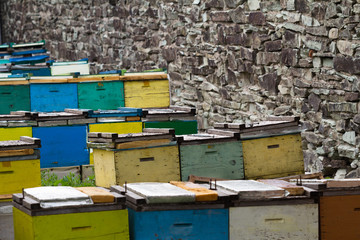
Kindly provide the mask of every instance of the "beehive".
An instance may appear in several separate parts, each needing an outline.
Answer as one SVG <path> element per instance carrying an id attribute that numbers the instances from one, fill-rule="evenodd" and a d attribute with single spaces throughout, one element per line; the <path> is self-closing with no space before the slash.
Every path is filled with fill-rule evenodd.
<path id="1" fill-rule="evenodd" d="M 246 126 L 242 124 L 216 124 L 215 128 L 240 133 L 240 137 L 242 142 L 242 149 L 243 153 L 245 178 L 248 179 L 274 178 L 300 174 L 304 173 L 304 165 L 301 141 L 301 130 L 300 126 L 297 118 L 292 121 L 271 121 L 261 122 L 252 126 Z"/>
<path id="2" fill-rule="evenodd" d="M 105 201 L 93 201 L 94 196 L 88 195 L 88 191 L 79 190 L 69 187 L 43 187 L 35 189 L 24 189 L 25 197 L 21 194 L 17 194 L 13 196 L 14 204 L 14 213 L 15 239 L 94 239 L 129 239 L 128 211 L 125 209 L 125 198 L 115 193 L 110 194 L 114 197 L 113 202 Z"/>
<path id="3" fill-rule="evenodd" d="M 144 115 L 143 120 L 143 124 L 144 128 L 171 128 L 175 129 L 175 134 L 178 135 L 189 134 L 193 134 L 197 133 L 197 121 L 195 116 L 196 112 L 195 108 L 186 108 L 180 107 L 170 106 L 170 108 L 164 109 L 144 109 L 143 112 Z"/>
<path id="4" fill-rule="evenodd" d="M 360 217 L 359 213 L 360 209 L 359 207 L 360 195 L 360 183 L 359 179 L 341 179 L 337 180 L 326 180 L 306 182 L 302 185 L 315 189 L 319 203 L 320 239 L 324 240 L 347 239 L 360 239 L 360 232 L 355 230 L 353 227 L 355 223 L 359 221 Z"/>
<path id="5" fill-rule="evenodd" d="M 170 106 L 169 80 L 167 78 L 167 74 L 163 73 L 156 73 L 125 73 L 125 76 L 122 76 L 122 80 L 124 81 L 125 107 L 142 108 L 166 108 Z"/>
<path id="6" fill-rule="evenodd" d="M 264 240 L 271 239 L 296 239 L 300 240 L 309 239 L 318 239 L 318 206 L 313 199 L 305 195 L 299 196 L 285 196 L 285 190 L 276 186 L 262 183 L 251 180 L 237 180 L 233 181 L 218 181 L 216 186 L 238 194 L 238 198 L 233 200 L 229 209 L 229 232 L 230 240 L 241 239 L 247 240 L 254 239 Z"/>
<path id="7" fill-rule="evenodd" d="M 22 136 L 20 140 L 2 141 L 0 143 L 0 195 L 2 199 L 11 198 L 10 194 L 21 192 L 23 188 L 40 186 L 41 183 L 40 178 L 40 156 L 39 151 L 35 149 L 41 147 L 39 139 Z"/>
<path id="8" fill-rule="evenodd" d="M 228 209 L 226 209 L 227 197 L 224 195 L 220 198 L 214 201 L 205 201 L 207 202 L 195 201 L 195 193 L 174 186 L 168 183 L 144 183 L 127 184 L 127 192 L 124 193 L 124 189 L 118 186 L 113 186 L 111 189 L 126 194 L 129 211 L 130 236 L 132 240 L 153 239 L 185 239 L 189 240 L 202 239 L 214 240 L 223 239 L 228 239 Z"/>
<path id="9" fill-rule="evenodd" d="M 20 110 L 25 111 L 30 111 L 30 89 L 29 85 L 14 85 L 17 81 L 14 81 L 13 85 L 4 85 L 0 86 L 0 114 L 8 114 L 12 111 L 16 111 Z"/>
<path id="10" fill-rule="evenodd" d="M 124 107 L 124 83 L 121 81 L 100 81 L 98 82 L 82 82 L 78 83 L 78 103 L 79 108 L 86 109 L 91 109 L 96 110 L 100 109 L 105 110 L 117 109 L 119 107 Z"/>
<path id="11" fill-rule="evenodd" d="M 40 83 L 36 84 L 30 84 L 30 93 L 31 111 L 44 112 L 63 111 L 67 108 L 78 108 L 77 85 L 74 83 Z"/>
<path id="12" fill-rule="evenodd" d="M 117 184 L 122 184 L 126 181 L 131 182 L 151 181 L 158 182 L 167 182 L 171 180 L 180 180 L 180 172 L 178 147 L 175 141 L 173 141 L 174 136 L 174 132 L 167 129 L 144 129 L 144 133 L 124 134 L 120 135 L 113 133 L 89 133 L 89 141 L 88 146 L 93 149 L 95 174 L 97 186 L 108 187 Z"/>
<path id="13" fill-rule="evenodd" d="M 238 139 L 238 135 L 230 132 L 224 132 L 218 131 L 217 134 L 195 134 L 176 136 L 179 143 L 179 147 L 181 163 L 181 177 L 182 181 L 187 181 L 189 176 L 193 175 L 205 177 L 210 177 L 224 179 L 243 179 L 244 175 L 243 168 L 242 147 L 241 143 Z M 219 135 L 221 133 L 227 135 Z"/>
<path id="14" fill-rule="evenodd" d="M 89 164 L 89 153 L 86 145 L 87 129 L 87 125 L 76 125 L 72 126 L 60 126 L 38 127 L 33 127 L 33 136 L 41 139 L 43 143 L 41 163 L 41 168 L 59 167 L 72 166 L 76 166 L 84 164 Z"/>

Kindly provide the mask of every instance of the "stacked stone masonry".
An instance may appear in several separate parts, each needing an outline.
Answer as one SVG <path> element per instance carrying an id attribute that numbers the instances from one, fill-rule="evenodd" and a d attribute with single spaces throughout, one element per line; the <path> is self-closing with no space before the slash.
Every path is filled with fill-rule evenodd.
<path id="1" fill-rule="evenodd" d="M 177 105 L 196 106 L 201 130 L 209 128 L 216 122 L 241 122 L 248 123 L 264 119 L 270 115 L 283 116 L 292 115 L 299 116 L 307 130 L 302 134 L 306 171 L 314 172 L 324 170 L 325 175 L 360 177 L 359 147 L 360 143 L 360 103 L 359 99 L 360 81 L 360 0 L 178 0 L 35 0 L 24 1 L 9 0 L 1 2 L 1 13 L 3 25 L 3 40 L 14 42 L 28 42 L 46 39 L 48 48 L 55 60 L 77 60 L 88 56 L 94 73 L 100 70 L 127 69 L 134 71 L 164 67 L 168 69 L 171 80 L 172 103 Z"/>

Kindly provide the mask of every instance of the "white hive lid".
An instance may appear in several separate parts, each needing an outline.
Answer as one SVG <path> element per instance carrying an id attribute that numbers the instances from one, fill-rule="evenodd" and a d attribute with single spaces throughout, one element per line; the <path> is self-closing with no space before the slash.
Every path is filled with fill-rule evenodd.
<path id="1" fill-rule="evenodd" d="M 195 202 L 195 194 L 189 191 L 180 188 L 168 183 L 158 183 L 146 182 L 144 183 L 133 183 L 127 184 L 127 189 L 132 192 L 140 196 L 145 198 L 148 204 L 157 203 L 178 203 L 191 202 Z"/>

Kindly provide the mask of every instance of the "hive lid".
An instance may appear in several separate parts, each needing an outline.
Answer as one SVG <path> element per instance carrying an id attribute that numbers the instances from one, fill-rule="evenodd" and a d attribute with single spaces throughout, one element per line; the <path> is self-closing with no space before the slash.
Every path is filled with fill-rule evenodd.
<path id="1" fill-rule="evenodd" d="M 128 191 L 130 191 L 136 194 L 145 198 L 147 204 L 164 203 L 178 203 L 195 202 L 195 194 L 189 191 L 180 188 L 168 183 L 160 183 L 147 182 L 143 183 L 131 183 L 126 185 Z"/>
<path id="2" fill-rule="evenodd" d="M 40 148 L 41 146 L 41 140 L 37 138 L 33 138 L 26 136 L 22 136 L 21 135 L 20 140 L 18 140 L 0 141 L 0 151 L 12 150 L 29 149 Z"/>
<path id="3" fill-rule="evenodd" d="M 285 190 L 281 188 L 273 186 L 258 182 L 254 180 L 233 180 L 229 181 L 217 181 L 217 187 L 225 189 L 234 192 L 238 194 L 240 200 L 253 200 L 271 198 L 280 198 L 285 197 Z"/>
<path id="4" fill-rule="evenodd" d="M 24 196 L 28 198 L 32 199 L 40 203 L 40 207 L 44 208 L 48 208 L 68 206 L 88 205 L 93 204 L 93 202 L 90 197 L 86 194 L 72 187 L 62 186 L 48 186 L 42 187 L 30 188 L 24 189 Z"/>
<path id="5" fill-rule="evenodd" d="M 218 200 L 218 194 L 216 191 L 210 190 L 201 185 L 190 182 L 170 181 L 170 184 L 181 188 L 194 193 L 196 196 L 196 201 L 214 201 Z"/>
<path id="6" fill-rule="evenodd" d="M 196 134 L 180 135 L 176 136 L 177 141 L 182 144 L 186 144 L 186 143 L 190 144 L 194 144 L 199 143 L 199 144 L 203 143 L 222 142 L 238 140 L 239 138 L 239 134 L 234 132 L 224 131 L 213 129 L 209 130 L 208 129 L 208 133 L 200 133 Z"/>

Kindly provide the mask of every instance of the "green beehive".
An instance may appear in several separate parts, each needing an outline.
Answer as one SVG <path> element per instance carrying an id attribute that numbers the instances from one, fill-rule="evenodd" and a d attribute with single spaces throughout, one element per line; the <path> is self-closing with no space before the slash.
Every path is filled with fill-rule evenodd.
<path id="1" fill-rule="evenodd" d="M 83 109 L 87 109 L 98 110 L 98 109 L 107 110 L 117 109 L 119 107 L 124 107 L 124 83 L 121 81 L 109 81 L 107 82 L 103 81 L 101 82 L 80 82 L 78 85 L 78 96 L 79 108 Z"/>
<path id="2" fill-rule="evenodd" d="M 178 137 L 181 165 L 181 181 L 187 181 L 189 176 L 192 175 L 203 177 L 226 179 L 244 179 L 242 145 L 238 139 L 238 135 L 234 133 L 228 132 L 229 135 L 207 134 L 195 134 L 179 136 Z"/>
<path id="3" fill-rule="evenodd" d="M 12 111 L 22 110 L 25 111 L 30 111 L 30 94 L 29 85 L 3 85 L 5 86 L 0 86 L 0 114 L 8 114 Z"/>
<path id="4" fill-rule="evenodd" d="M 197 129 L 196 110 L 195 108 L 191 108 L 174 106 L 170 106 L 170 108 L 162 109 L 143 109 L 143 128 L 171 128 L 175 129 L 175 134 L 178 135 L 189 134 L 193 134 L 197 133 Z"/>

